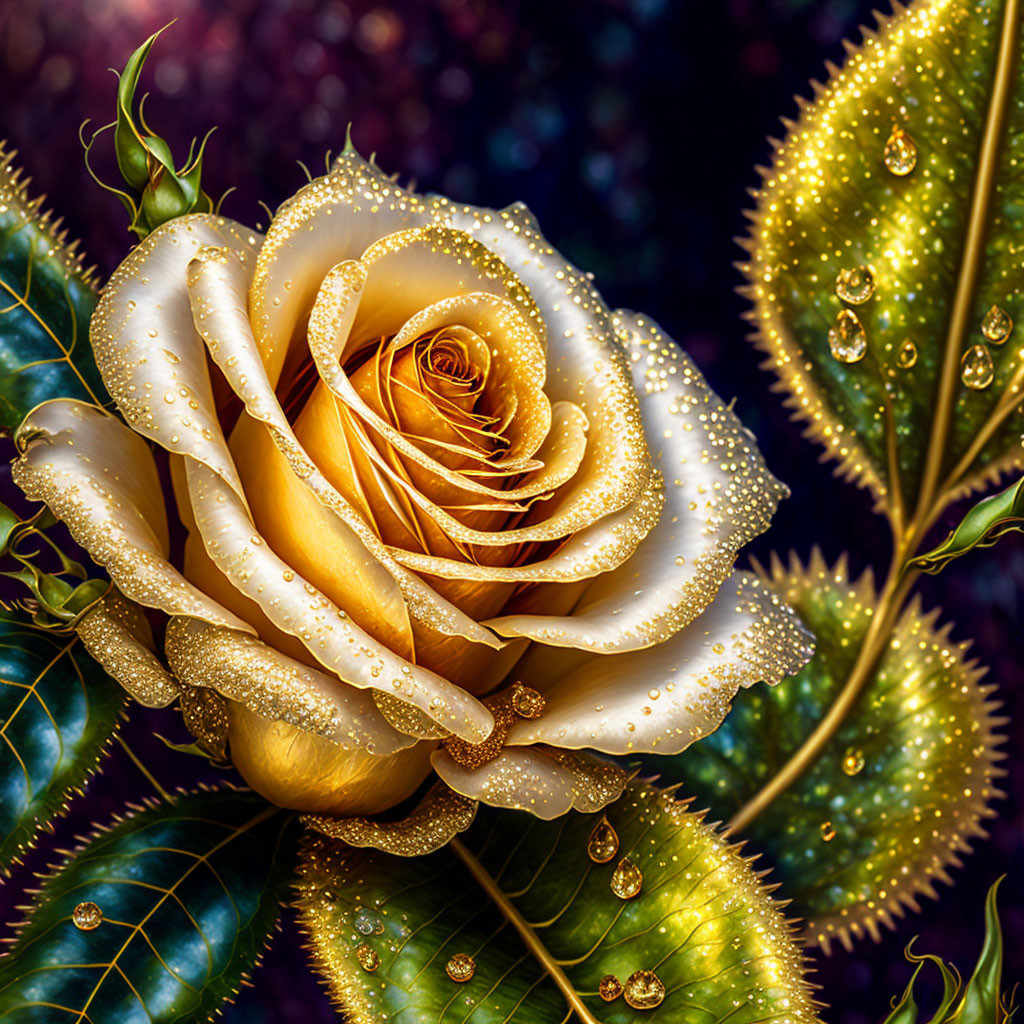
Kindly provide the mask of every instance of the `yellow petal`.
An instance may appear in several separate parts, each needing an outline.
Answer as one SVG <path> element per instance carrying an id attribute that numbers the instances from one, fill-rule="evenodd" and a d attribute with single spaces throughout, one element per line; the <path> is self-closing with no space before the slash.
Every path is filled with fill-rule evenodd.
<path id="1" fill-rule="evenodd" d="M 179 688 L 155 655 L 152 633 L 147 620 L 138 607 L 125 599 L 116 589 L 112 590 L 84 615 L 77 626 L 77 631 L 86 649 L 119 684 L 138 702 L 149 707 L 165 707 L 178 696 Z"/>
<path id="2" fill-rule="evenodd" d="M 702 615 L 665 642 L 642 650 L 613 655 L 593 654 L 534 645 L 515 671 L 518 678 L 544 695 L 545 711 L 537 720 L 516 719 L 505 742 L 515 745 L 542 743 L 569 749 L 592 748 L 612 755 L 639 752 L 675 754 L 718 727 L 739 687 L 763 681 L 772 684 L 801 667 L 812 654 L 809 639 L 792 610 L 784 604 L 755 577 L 741 573 L 733 575 Z"/>
<path id="3" fill-rule="evenodd" d="M 187 686 L 209 687 L 267 719 L 278 720 L 323 737 L 346 749 L 362 748 L 377 755 L 388 755 L 412 745 L 414 741 L 391 728 L 378 710 L 370 694 L 345 685 L 340 680 L 294 660 L 248 634 L 177 616 L 169 623 L 164 647 L 169 665 L 179 681 Z"/>
<path id="4" fill-rule="evenodd" d="M 43 404 L 31 412 L 18 430 L 19 445 L 25 449 L 12 468 L 12 478 L 31 500 L 44 501 L 56 517 L 65 522 L 73 537 L 109 575 L 128 600 L 172 614 L 188 615 L 249 632 L 249 627 L 186 580 L 168 561 L 167 521 L 157 469 L 146 442 L 117 419 L 90 405 L 70 400 L 59 400 Z"/>
<path id="5" fill-rule="evenodd" d="M 310 813 L 349 816 L 379 813 L 407 799 L 430 773 L 431 743 L 422 742 L 388 755 L 376 755 L 361 747 L 350 749 L 281 721 L 271 721 L 232 701 L 227 701 L 231 760 L 249 786 L 277 805 Z"/>

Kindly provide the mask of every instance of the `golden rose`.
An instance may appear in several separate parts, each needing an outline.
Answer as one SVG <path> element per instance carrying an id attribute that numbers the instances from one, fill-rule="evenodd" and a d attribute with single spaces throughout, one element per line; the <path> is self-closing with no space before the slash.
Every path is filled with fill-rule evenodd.
<path id="1" fill-rule="evenodd" d="M 15 479 L 30 497 L 47 502 L 119 588 L 81 623 L 86 644 L 138 699 L 155 706 L 180 698 L 187 723 L 210 748 L 224 745 L 247 782 L 274 802 L 325 818 L 373 814 L 409 798 L 432 772 L 463 797 L 552 817 L 575 806 L 593 810 L 619 792 L 618 772 L 579 753 L 677 752 L 718 725 L 739 686 L 781 677 L 807 658 L 806 640 L 791 615 L 753 578 L 732 571 L 737 548 L 765 527 L 785 489 L 767 472 L 753 439 L 681 351 L 644 316 L 609 311 L 589 280 L 548 245 L 522 205 L 496 212 L 415 195 L 348 150 L 326 177 L 313 181 L 279 209 L 265 237 L 213 214 L 180 217 L 155 231 L 133 250 L 107 284 L 90 326 L 95 359 L 123 417 L 63 399 L 37 407 L 22 426 Z M 157 661 L 139 605 L 167 613 L 164 662 Z M 165 497 L 151 443 L 166 451 L 174 499 Z M 188 530 L 183 549 L 170 543 L 169 515 Z"/>

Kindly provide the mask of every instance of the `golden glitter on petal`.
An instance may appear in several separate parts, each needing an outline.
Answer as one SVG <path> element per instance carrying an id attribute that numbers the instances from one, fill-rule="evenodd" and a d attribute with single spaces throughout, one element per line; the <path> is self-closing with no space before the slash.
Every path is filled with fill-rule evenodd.
<path id="1" fill-rule="evenodd" d="M 342 840 L 352 846 L 374 848 L 396 856 L 413 857 L 429 854 L 446 845 L 455 835 L 464 831 L 472 824 L 478 807 L 477 802 L 460 795 L 441 783 L 437 783 L 407 817 L 399 821 L 381 821 L 364 817 L 350 818 L 335 818 L 319 815 L 304 815 L 301 820 L 308 826 L 330 837 Z"/>
<path id="2" fill-rule="evenodd" d="M 512 708 L 516 715 L 525 719 L 537 719 L 543 714 L 546 704 L 544 697 L 536 690 L 517 682 L 513 687 L 511 698 Z"/>
<path id="3" fill-rule="evenodd" d="M 643 885 L 643 876 L 641 871 L 631 859 L 627 857 L 622 859 L 616 867 L 609 883 L 612 892 L 620 899 L 627 900 L 634 898 L 640 893 Z"/>
<path id="4" fill-rule="evenodd" d="M 199 747 L 215 758 L 222 759 L 226 757 L 226 747 L 228 732 L 228 719 L 225 699 L 217 692 L 206 687 L 195 687 L 186 685 L 182 688 L 180 702 L 183 723 Z"/>
<path id="5" fill-rule="evenodd" d="M 654 1009 L 662 1003 L 666 995 L 666 989 L 664 984 L 652 970 L 640 970 L 633 973 L 627 980 L 623 989 L 625 1001 L 631 1008 L 641 1010 Z"/>
<path id="6" fill-rule="evenodd" d="M 619 838 L 615 830 L 609 822 L 606 816 L 602 816 L 600 820 L 593 828 L 588 839 L 587 848 L 588 855 L 593 862 L 601 864 L 609 862 L 617 853 L 619 849 Z"/>
<path id="7" fill-rule="evenodd" d="M 464 953 L 457 953 L 448 960 L 445 966 L 446 973 L 450 979 L 458 983 L 462 984 L 471 980 L 475 973 L 476 965 L 472 957 Z"/>
<path id="8" fill-rule="evenodd" d="M 72 912 L 72 920 L 76 928 L 83 931 L 91 931 L 97 928 L 103 920 L 102 910 L 96 903 L 90 901 L 77 904 Z"/>
<path id="9" fill-rule="evenodd" d="M 355 950 L 355 956 L 363 970 L 369 973 L 376 971 L 380 965 L 380 957 L 371 947 L 366 944 L 362 944 Z"/>
<path id="10" fill-rule="evenodd" d="M 623 992 L 623 986 L 619 979 L 613 974 L 606 974 L 599 983 L 598 990 L 599 997 L 606 1002 L 611 1002 L 618 998 Z"/>

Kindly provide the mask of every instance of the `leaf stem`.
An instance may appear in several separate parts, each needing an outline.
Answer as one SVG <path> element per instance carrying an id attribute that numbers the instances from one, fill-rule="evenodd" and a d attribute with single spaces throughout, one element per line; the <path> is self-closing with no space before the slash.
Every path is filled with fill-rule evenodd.
<path id="1" fill-rule="evenodd" d="M 487 870 L 476 857 L 458 838 L 453 838 L 448 846 L 465 865 L 474 879 L 484 890 L 519 935 L 528 949 L 552 979 L 583 1024 L 601 1024 L 591 1013 L 561 968 L 541 941 L 534 930 L 522 916 Z"/>
<path id="2" fill-rule="evenodd" d="M 727 832 L 741 832 L 803 773 L 818 757 L 856 703 L 890 640 L 892 628 L 919 573 L 916 569 L 907 570 L 905 552 L 901 547 L 894 554 L 887 577 L 874 609 L 872 620 L 864 637 L 860 650 L 845 684 L 826 714 L 787 762 L 729 821 Z"/>
<path id="3" fill-rule="evenodd" d="M 997 60 L 978 157 L 978 168 L 972 192 L 967 228 L 946 337 L 945 347 L 934 406 L 935 412 L 924 466 L 915 518 L 924 519 L 935 504 L 955 401 L 958 371 L 967 323 L 983 261 L 989 209 L 996 184 L 996 176 L 1005 115 L 1011 96 L 1011 86 L 1017 71 L 1016 58 L 1020 0 L 1007 0 L 1004 10 Z"/>
<path id="4" fill-rule="evenodd" d="M 157 792 L 162 799 L 170 803 L 174 803 L 175 798 L 167 792 L 143 763 L 132 750 L 122 736 L 118 732 L 114 737 L 133 763 Z"/>

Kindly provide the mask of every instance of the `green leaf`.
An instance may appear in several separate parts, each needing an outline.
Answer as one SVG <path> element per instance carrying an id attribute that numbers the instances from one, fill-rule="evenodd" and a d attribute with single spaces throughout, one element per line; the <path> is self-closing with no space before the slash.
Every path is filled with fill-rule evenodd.
<path id="1" fill-rule="evenodd" d="M 936 628 L 937 612 L 924 613 L 915 600 L 903 613 L 877 666 L 860 697 L 818 758 L 744 830 L 744 836 L 770 859 L 797 914 L 806 920 L 805 938 L 828 949 L 836 939 L 849 948 L 853 936 L 879 935 L 879 922 L 890 926 L 905 906 L 916 909 L 919 892 L 934 896 L 933 879 L 951 881 L 947 872 L 972 837 L 984 835 L 980 820 L 992 815 L 987 803 L 997 794 L 999 726 L 991 685 L 980 684 L 983 671 L 965 657 L 967 645 L 949 641 L 949 627 Z M 728 820 L 780 770 L 829 709 L 856 659 L 877 601 L 869 573 L 851 584 L 844 561 L 830 569 L 816 551 L 806 569 L 795 558 L 788 569 L 775 560 L 768 583 L 794 607 L 816 639 L 816 654 L 806 667 L 775 687 L 757 687 L 740 692 L 720 729 L 680 755 L 650 758 L 646 763 L 670 782 L 679 780 L 717 815 Z"/>
<path id="2" fill-rule="evenodd" d="M 470 830 L 438 853 L 414 860 L 351 847 L 325 836 L 307 837 L 300 855 L 299 888 L 301 918 L 318 965 L 339 1008 L 353 1024 L 402 1019 L 423 1024 L 556 1024 L 574 1017 L 585 1024 L 729 1019 L 729 1024 L 762 1021 L 782 1012 L 795 1023 L 817 1020 L 799 951 L 776 902 L 745 859 L 699 816 L 647 784 L 635 783 L 605 812 L 619 839 L 617 851 L 601 864 L 588 855 L 589 838 L 603 816 L 572 813 L 549 823 L 523 812 L 496 812 L 482 808 Z M 657 1007 L 636 1012 L 623 995 L 608 1003 L 597 994 L 602 979 L 612 974 L 633 993 L 629 980 L 637 971 L 653 971 L 667 992 Z M 610 886 L 620 860 L 628 856 L 642 874 L 642 890 L 630 900 L 619 898 Z M 449 960 L 459 953 L 470 957 L 476 967 L 471 979 L 461 984 L 448 977 Z"/>
<path id="3" fill-rule="evenodd" d="M 85 651 L 77 635 L 37 629 L 11 611 L 0 622 L 0 730 L 3 740 L 0 768 L 0 867 L 6 869 L 31 842 L 37 830 L 63 811 L 69 792 L 84 785 L 116 728 L 118 715 L 124 703 L 123 691 Z"/>
<path id="4" fill-rule="evenodd" d="M 236 991 L 258 960 L 276 923 L 288 882 L 294 845 L 293 816 L 269 805 L 255 794 L 225 789 L 188 794 L 169 804 L 152 805 L 94 836 L 43 884 L 18 939 L 0 965 L 0 1018 L 13 1024 L 34 1024 L 52 1020 L 57 1006 L 81 1021 L 151 1024 L 203 1021 Z M 102 913 L 102 922 L 92 930 L 82 930 L 72 921 L 75 909 L 84 903 L 94 903 Z"/>
<path id="5" fill-rule="evenodd" d="M 52 398 L 69 397 L 103 406 L 110 401 L 95 365 L 88 339 L 88 323 L 97 298 L 90 272 L 83 272 L 75 244 L 68 245 L 58 223 L 40 211 L 40 201 L 27 199 L 27 183 L 13 166 L 14 153 L 0 146 L 0 427 L 13 431 L 33 407 Z"/>
<path id="6" fill-rule="evenodd" d="M 1015 5 L 1002 0 L 921 0 L 871 30 L 824 86 L 814 83 L 814 102 L 802 103 L 797 123 L 790 122 L 757 194 L 745 266 L 757 338 L 793 407 L 848 475 L 871 488 L 896 523 L 904 522 L 925 490 L 928 509 L 937 496 L 968 492 L 1003 470 L 1022 464 L 1020 404 L 1024 397 L 1024 293 L 1017 285 L 1024 263 L 1018 240 L 1024 186 L 1024 66 L 1015 52 L 1021 29 Z M 828 334 L 840 315 L 853 313 L 863 328 L 867 354 L 850 363 L 833 356 Z M 868 287 L 837 293 L 838 276 L 865 267 L 873 275 L 874 293 L 859 303 Z M 1016 323 L 1005 338 L 992 324 L 993 341 L 981 331 L 987 312 L 995 307 Z M 913 147 L 917 161 L 885 159 L 894 147 Z M 961 362 L 970 352 L 969 363 L 991 364 L 991 372 L 976 370 L 964 379 Z"/>
<path id="7" fill-rule="evenodd" d="M 950 561 L 978 547 L 992 546 L 1007 532 L 1024 530 L 1024 477 L 1015 484 L 996 494 L 983 499 L 968 511 L 961 522 L 940 545 L 928 552 L 913 559 L 911 563 L 932 574 L 942 570 Z"/>
<path id="8" fill-rule="evenodd" d="M 960 977 L 954 968 L 933 955 L 916 956 L 908 945 L 906 958 L 917 965 L 901 999 L 883 1024 L 918 1024 L 918 1012 L 913 993 L 919 975 L 926 962 L 932 963 L 941 973 L 944 992 L 940 1005 L 930 1018 L 928 1024 L 1006 1024 L 1012 1016 L 1012 1009 L 1000 994 L 1002 959 L 1002 940 L 996 900 L 996 895 L 1000 879 L 989 888 L 985 906 L 986 936 L 982 952 L 973 974 L 966 987 L 961 988 Z"/>

